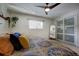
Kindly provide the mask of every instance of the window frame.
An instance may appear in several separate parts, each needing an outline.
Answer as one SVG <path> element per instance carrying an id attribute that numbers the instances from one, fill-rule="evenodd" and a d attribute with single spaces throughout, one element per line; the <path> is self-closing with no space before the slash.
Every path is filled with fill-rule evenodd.
<path id="1" fill-rule="evenodd" d="M 28 20 L 28 27 L 29 27 L 29 29 L 33 29 L 33 30 L 42 30 L 44 26 L 44 22 L 42 20 Z M 35 24 L 35 27 L 32 27 L 31 25 Z M 37 24 L 40 24 L 40 27 L 38 27 L 39 25 L 37 25 Z M 32 24 L 32 22 L 36 22 Z M 35 23 L 36 23 L 36 24 Z"/>

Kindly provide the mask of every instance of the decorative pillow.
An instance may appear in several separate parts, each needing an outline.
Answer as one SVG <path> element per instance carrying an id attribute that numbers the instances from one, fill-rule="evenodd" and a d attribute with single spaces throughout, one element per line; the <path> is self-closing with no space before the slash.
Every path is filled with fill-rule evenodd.
<path id="1" fill-rule="evenodd" d="M 14 35 L 18 37 L 21 35 L 19 32 L 15 32 Z"/>
<path id="2" fill-rule="evenodd" d="M 19 38 L 20 43 L 24 49 L 25 48 L 28 49 L 29 47 L 29 42 L 28 38 L 24 35 L 21 35 Z"/>

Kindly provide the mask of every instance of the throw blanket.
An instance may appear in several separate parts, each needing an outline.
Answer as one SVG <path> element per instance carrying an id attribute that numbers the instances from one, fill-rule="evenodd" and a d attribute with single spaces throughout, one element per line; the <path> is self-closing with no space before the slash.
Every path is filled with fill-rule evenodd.
<path id="1" fill-rule="evenodd" d="M 12 54 L 14 50 L 13 46 L 10 41 L 9 38 L 10 37 L 5 36 L 4 37 L 0 37 L 0 55 L 11 55 Z"/>

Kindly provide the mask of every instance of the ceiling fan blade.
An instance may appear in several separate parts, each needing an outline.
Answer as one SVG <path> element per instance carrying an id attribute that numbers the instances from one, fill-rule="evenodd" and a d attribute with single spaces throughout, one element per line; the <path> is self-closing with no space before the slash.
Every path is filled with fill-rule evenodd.
<path id="1" fill-rule="evenodd" d="M 48 8 L 50 8 L 50 9 L 54 8 L 60 4 L 62 3 L 56 3 Z"/>
<path id="2" fill-rule="evenodd" d="M 47 6 L 49 3 L 46 3 Z"/>
<path id="3" fill-rule="evenodd" d="M 35 7 L 45 8 L 45 6 L 37 6 Z"/>
<path id="4" fill-rule="evenodd" d="M 45 14 L 48 15 L 48 12 L 45 11 Z"/>

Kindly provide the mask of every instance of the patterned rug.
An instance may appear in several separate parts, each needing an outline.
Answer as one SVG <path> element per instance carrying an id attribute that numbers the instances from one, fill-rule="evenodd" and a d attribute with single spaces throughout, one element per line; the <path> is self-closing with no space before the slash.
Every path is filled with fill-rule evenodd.
<path id="1" fill-rule="evenodd" d="M 48 50 L 48 56 L 78 56 L 78 54 L 71 50 L 72 49 L 62 48 L 54 47 L 50 47 Z"/>
<path id="2" fill-rule="evenodd" d="M 78 54 L 71 49 L 62 45 L 61 43 L 57 43 L 56 41 L 50 40 L 34 39 L 33 39 L 31 40 L 30 41 L 30 49 L 28 50 L 24 49 L 26 50 L 18 51 L 19 52 L 15 51 L 16 52 L 12 55 L 25 56 L 78 56 Z"/>
<path id="3" fill-rule="evenodd" d="M 32 44 L 36 46 L 32 47 L 32 49 L 27 52 L 26 52 L 22 55 L 27 56 L 78 56 L 78 54 L 74 52 L 74 51 L 67 47 L 65 47 L 61 44 L 59 44 L 55 42 L 52 41 L 52 42 L 48 40 L 43 40 L 39 41 L 39 40 L 35 42 L 37 43 L 33 42 L 35 43 L 32 42 Z"/>
<path id="4" fill-rule="evenodd" d="M 40 41 L 42 42 L 38 42 L 38 45 L 41 47 L 50 47 L 52 44 L 48 41 Z"/>
<path id="5" fill-rule="evenodd" d="M 27 52 L 23 53 L 23 56 L 78 56 L 78 54 L 71 50 L 72 51 L 62 48 L 58 48 L 52 47 L 54 48 L 35 48 L 31 50 L 30 50 Z"/>

